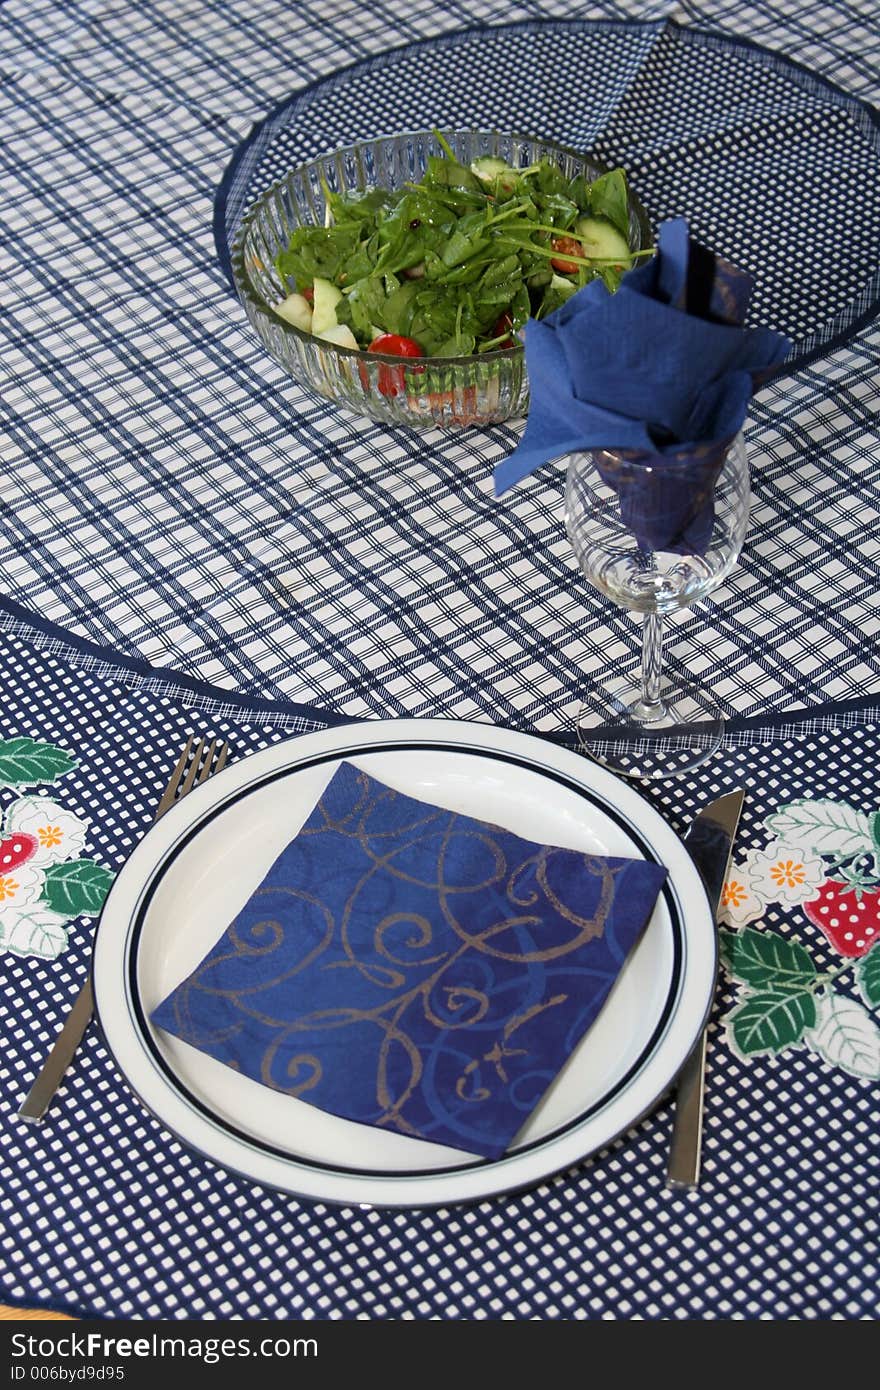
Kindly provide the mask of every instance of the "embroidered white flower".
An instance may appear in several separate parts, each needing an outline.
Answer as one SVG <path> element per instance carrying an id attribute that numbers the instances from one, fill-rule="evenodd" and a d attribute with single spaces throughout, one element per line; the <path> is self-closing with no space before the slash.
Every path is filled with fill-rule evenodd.
<path id="1" fill-rule="evenodd" d="M 38 866 L 59 863 L 77 857 L 83 850 L 88 823 L 50 799 L 38 797 L 22 797 L 9 806 L 5 820 L 5 834 L 23 832 L 35 836 L 37 847 L 29 863 Z"/>
<path id="2" fill-rule="evenodd" d="M 816 897 L 827 876 L 827 867 L 822 857 L 776 839 L 762 850 L 752 850 L 747 854 L 745 867 L 750 888 L 766 902 L 776 902 L 788 905 L 797 905 Z"/>
<path id="3" fill-rule="evenodd" d="M 0 904 L 0 949 L 19 956 L 36 956 L 48 959 L 55 958 L 66 949 L 68 938 L 67 931 L 69 918 L 53 911 L 41 902 L 29 902 L 17 907 L 11 906 L 4 909 Z"/>
<path id="4" fill-rule="evenodd" d="M 44 873 L 31 861 L 9 871 L 0 873 L 0 920 L 6 921 L 8 912 L 39 899 L 43 890 L 44 882 Z"/>
<path id="5" fill-rule="evenodd" d="M 731 867 L 721 893 L 718 916 L 720 921 L 735 927 L 744 926 L 762 915 L 766 902 L 754 889 L 750 883 L 745 867 L 740 865 Z"/>

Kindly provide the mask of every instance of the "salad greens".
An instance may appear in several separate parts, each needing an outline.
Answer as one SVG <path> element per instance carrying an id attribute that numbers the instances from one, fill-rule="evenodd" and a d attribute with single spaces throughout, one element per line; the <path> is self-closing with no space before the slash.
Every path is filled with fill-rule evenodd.
<path id="1" fill-rule="evenodd" d="M 407 355 L 461 356 L 513 345 L 513 336 L 529 317 L 541 318 L 560 306 L 575 290 L 598 276 L 613 291 L 637 254 L 630 249 L 627 182 L 623 169 L 616 168 L 590 182 L 581 175 L 570 178 L 547 160 L 519 170 L 488 156 L 463 166 L 439 134 L 445 155 L 429 157 L 423 178 L 396 191 L 377 189 L 358 194 L 338 194 L 325 187 L 327 226 L 299 226 L 274 264 L 291 293 L 275 310 L 304 330 L 349 347 L 369 348 L 380 336 L 395 335 L 408 342 Z"/>

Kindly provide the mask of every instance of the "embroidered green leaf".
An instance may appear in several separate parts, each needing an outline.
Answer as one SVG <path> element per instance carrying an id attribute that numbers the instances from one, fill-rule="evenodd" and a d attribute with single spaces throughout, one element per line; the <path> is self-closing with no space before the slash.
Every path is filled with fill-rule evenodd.
<path id="1" fill-rule="evenodd" d="M 52 744 L 24 737 L 0 741 L 0 784 L 13 786 L 51 783 L 71 770 L 76 764 L 76 760 L 63 749 Z"/>
<path id="2" fill-rule="evenodd" d="M 59 955 L 67 946 L 67 918 L 51 910 L 41 902 L 25 904 L 0 925 L 0 947 L 18 956 L 35 956 L 51 959 Z"/>
<path id="3" fill-rule="evenodd" d="M 870 831 L 875 850 L 880 854 L 880 811 L 876 811 L 870 818 Z"/>
<path id="4" fill-rule="evenodd" d="M 805 1031 L 804 1042 L 830 1064 L 858 1077 L 880 1077 L 880 1030 L 862 1005 L 856 1001 L 842 996 L 824 995 L 817 1000 L 817 1018 L 815 1026 Z"/>
<path id="5" fill-rule="evenodd" d="M 766 824 L 773 834 L 790 844 L 822 854 L 846 858 L 870 851 L 874 847 L 869 817 L 844 803 L 826 799 L 803 799 L 784 806 L 767 818 Z"/>
<path id="6" fill-rule="evenodd" d="M 798 993 L 788 992 L 762 991 L 747 995 L 728 1017 L 727 1027 L 736 1050 L 744 1056 L 778 1052 L 801 1039 L 805 1028 L 814 1026 L 816 1019 L 815 997 L 806 990 Z"/>
<path id="7" fill-rule="evenodd" d="M 856 976 L 860 993 L 867 1004 L 871 1007 L 880 1005 L 880 941 L 858 963 L 856 969 Z"/>
<path id="8" fill-rule="evenodd" d="M 70 918 L 83 914 L 94 915 L 99 912 L 110 886 L 113 876 L 110 872 L 92 860 L 81 859 L 70 862 L 52 865 L 46 868 L 43 896 L 50 908 Z"/>
<path id="9" fill-rule="evenodd" d="M 724 930 L 720 932 L 721 953 L 724 964 L 735 979 L 754 986 L 768 986 L 773 990 L 800 990 L 809 986 L 817 977 L 817 970 L 808 951 L 798 942 L 789 940 L 773 932 L 746 927 L 738 932 Z"/>

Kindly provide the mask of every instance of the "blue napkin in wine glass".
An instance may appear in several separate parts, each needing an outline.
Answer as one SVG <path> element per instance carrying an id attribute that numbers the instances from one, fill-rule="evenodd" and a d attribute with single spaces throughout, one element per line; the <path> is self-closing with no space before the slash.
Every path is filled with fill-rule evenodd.
<path id="1" fill-rule="evenodd" d="M 338 1116 L 495 1158 L 504 1153 L 597 1015 L 650 917 L 668 871 L 659 864 L 624 858 L 608 858 L 531 843 L 506 830 L 402 795 L 343 761 L 301 830 L 277 859 L 249 901 L 198 966 L 153 1012 L 151 1022 L 268 1087 L 298 1097 Z"/>
<path id="2" fill-rule="evenodd" d="M 788 338 L 765 327 L 743 328 L 754 281 L 751 277 L 692 240 L 684 218 L 661 223 L 656 257 L 624 275 L 617 293 L 610 293 L 601 280 L 591 281 L 543 321 L 529 320 L 524 333 L 530 388 L 529 414 L 521 444 L 495 468 L 495 492 L 499 496 L 545 462 L 579 450 L 610 450 L 619 457 L 595 461 L 604 481 L 618 493 L 623 519 L 644 549 L 702 554 L 708 545 L 714 516 L 713 489 L 728 449 L 742 425 L 753 391 L 792 348 Z"/>

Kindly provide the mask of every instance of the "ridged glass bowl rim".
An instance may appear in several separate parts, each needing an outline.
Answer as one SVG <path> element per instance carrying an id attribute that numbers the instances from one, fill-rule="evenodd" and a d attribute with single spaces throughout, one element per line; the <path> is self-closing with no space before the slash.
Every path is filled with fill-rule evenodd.
<path id="1" fill-rule="evenodd" d="M 302 330 L 282 319 L 252 288 L 244 261 L 244 244 L 251 225 L 260 217 L 266 204 L 287 182 L 291 176 L 301 174 L 326 160 L 355 154 L 367 147 L 385 141 L 435 137 L 434 130 L 419 129 L 378 135 L 336 148 L 292 168 L 283 176 L 275 181 L 249 205 L 233 241 L 230 254 L 235 288 L 240 299 L 247 299 L 256 310 L 284 333 L 303 342 L 346 357 L 373 363 L 401 364 L 422 370 L 469 366 L 484 361 L 498 363 L 518 360 L 525 353 L 522 344 L 461 356 L 426 356 L 421 358 L 403 359 L 399 356 L 345 347 Z M 458 134 L 481 137 L 495 137 L 540 145 L 545 150 L 577 160 L 597 177 L 615 167 L 565 145 L 533 135 L 495 130 L 452 128 L 443 133 L 455 139 Z M 632 190 L 628 186 L 628 207 L 639 225 L 641 249 L 650 242 L 653 232 L 650 216 Z"/>

